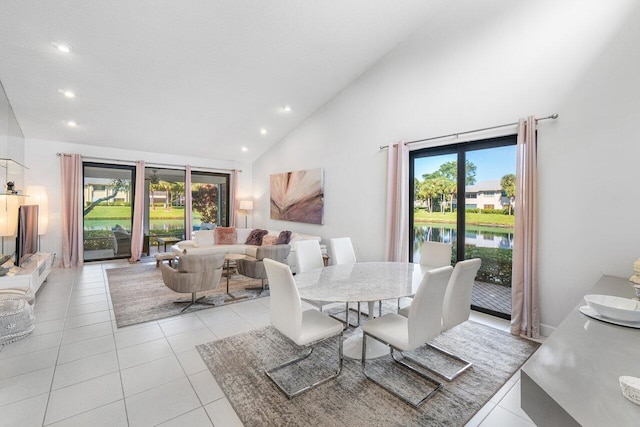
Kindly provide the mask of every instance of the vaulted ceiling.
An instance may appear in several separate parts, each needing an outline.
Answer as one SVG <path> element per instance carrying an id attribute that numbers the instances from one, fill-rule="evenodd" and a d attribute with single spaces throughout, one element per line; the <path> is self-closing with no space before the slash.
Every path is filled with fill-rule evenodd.
<path id="1" fill-rule="evenodd" d="M 431 0 L 314 0 L 116 0 L 108 1 L 4 1 L 0 3 L 0 78 L 26 138 L 43 139 L 164 153 L 176 153 L 223 160 L 253 161 L 307 118 L 418 28 L 442 6 L 442 2 Z M 72 50 L 66 54 L 56 47 L 66 43 Z"/>

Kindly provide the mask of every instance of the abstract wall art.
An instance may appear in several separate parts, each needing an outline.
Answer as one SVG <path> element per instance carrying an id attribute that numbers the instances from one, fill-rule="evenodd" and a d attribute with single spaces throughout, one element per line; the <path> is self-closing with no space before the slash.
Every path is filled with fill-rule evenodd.
<path id="1" fill-rule="evenodd" d="M 323 180 L 323 169 L 314 169 L 276 174 L 270 175 L 270 219 L 319 224 L 323 224 L 323 205 L 324 201 Z"/>

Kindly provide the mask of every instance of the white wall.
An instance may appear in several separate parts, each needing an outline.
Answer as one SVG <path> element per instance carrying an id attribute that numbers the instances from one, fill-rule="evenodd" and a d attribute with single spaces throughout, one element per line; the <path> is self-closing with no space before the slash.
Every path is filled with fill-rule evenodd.
<path id="1" fill-rule="evenodd" d="M 443 11 L 386 56 L 256 162 L 253 167 L 254 225 L 268 228 L 287 229 L 321 235 L 324 239 L 348 235 L 352 237 L 359 260 L 383 260 L 387 153 L 377 147 L 401 140 L 410 140 L 517 121 L 519 117 L 560 113 L 560 120 L 539 123 L 540 221 L 539 270 L 541 318 L 545 332 L 558 325 L 603 272 L 626 277 L 632 274 L 632 263 L 640 254 L 640 229 L 637 222 L 640 200 L 637 196 L 637 160 L 640 156 L 640 143 L 632 126 L 640 115 L 640 81 L 637 77 L 640 54 L 635 45 L 640 38 L 640 8 L 632 0 L 600 1 L 559 1 L 515 2 L 507 0 L 475 1 L 450 1 Z M 269 218 L 269 174 L 318 167 L 325 168 L 325 207 L 324 226 L 274 221 Z"/>
<path id="2" fill-rule="evenodd" d="M 193 166 L 195 171 L 197 166 L 213 168 L 230 169 L 240 169 L 244 171 L 238 174 L 239 178 L 239 187 L 238 191 L 239 199 L 248 198 L 251 193 L 251 165 L 227 161 L 210 160 L 204 157 L 197 158 L 129 150 L 124 150 L 54 141 L 27 139 L 25 143 L 25 163 L 29 169 L 25 174 L 25 189 L 29 185 L 44 185 L 47 191 L 49 202 L 49 225 L 47 233 L 41 237 L 41 250 L 47 252 L 57 252 L 59 261 L 61 253 L 61 222 L 60 159 L 55 153 L 76 153 L 84 156 L 129 161 L 144 160 L 147 164 L 159 163 L 183 166 L 189 164 Z M 240 215 L 241 219 L 244 225 L 244 216 Z"/>

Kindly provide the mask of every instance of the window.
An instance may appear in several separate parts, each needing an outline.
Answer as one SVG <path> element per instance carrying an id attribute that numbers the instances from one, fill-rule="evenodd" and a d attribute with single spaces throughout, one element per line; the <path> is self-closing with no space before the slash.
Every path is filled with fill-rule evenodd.
<path id="1" fill-rule="evenodd" d="M 192 184 L 191 188 L 192 196 L 192 222 L 194 230 L 202 228 L 210 228 L 214 225 L 228 226 L 229 222 L 229 206 L 230 176 L 225 174 L 192 171 L 191 178 Z"/>

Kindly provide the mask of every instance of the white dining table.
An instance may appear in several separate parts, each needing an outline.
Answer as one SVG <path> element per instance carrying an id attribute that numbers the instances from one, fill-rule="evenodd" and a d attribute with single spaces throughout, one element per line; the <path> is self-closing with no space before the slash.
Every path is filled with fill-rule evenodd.
<path id="1" fill-rule="evenodd" d="M 372 302 L 413 296 L 416 292 L 425 273 L 434 268 L 418 264 L 398 262 L 363 262 L 354 264 L 334 265 L 296 274 L 294 278 L 301 298 L 329 303 L 364 302 Z M 344 356 L 354 359 L 362 359 L 362 334 L 357 334 L 344 341 Z M 367 341 L 367 359 L 381 357 L 389 352 L 388 347 L 374 340 Z"/>

